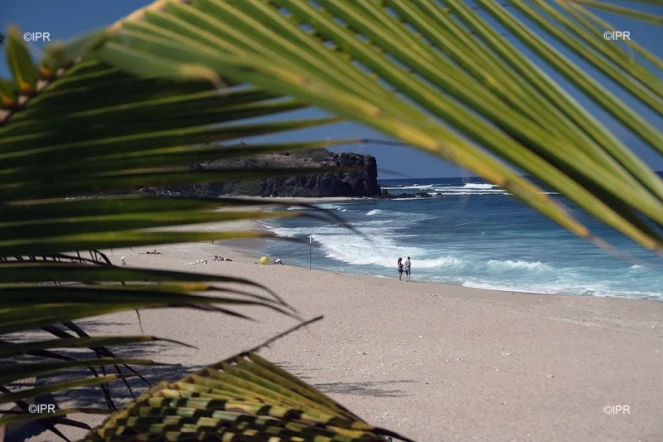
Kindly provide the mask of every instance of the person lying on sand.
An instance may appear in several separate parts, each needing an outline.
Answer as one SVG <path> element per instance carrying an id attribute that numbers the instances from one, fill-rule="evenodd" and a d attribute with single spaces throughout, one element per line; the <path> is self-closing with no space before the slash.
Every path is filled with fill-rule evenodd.
<path id="1" fill-rule="evenodd" d="M 154 251 L 148 251 L 144 253 L 146 254 L 161 254 L 161 252 L 158 252 L 157 249 L 154 249 Z"/>

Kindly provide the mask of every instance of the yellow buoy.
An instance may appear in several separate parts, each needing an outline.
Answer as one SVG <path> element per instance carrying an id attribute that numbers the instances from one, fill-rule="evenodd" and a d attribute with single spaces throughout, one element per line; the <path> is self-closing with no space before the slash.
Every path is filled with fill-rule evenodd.
<path id="1" fill-rule="evenodd" d="M 260 264 L 265 265 L 267 265 L 269 261 L 268 257 L 266 256 L 262 256 L 260 259 Z"/>

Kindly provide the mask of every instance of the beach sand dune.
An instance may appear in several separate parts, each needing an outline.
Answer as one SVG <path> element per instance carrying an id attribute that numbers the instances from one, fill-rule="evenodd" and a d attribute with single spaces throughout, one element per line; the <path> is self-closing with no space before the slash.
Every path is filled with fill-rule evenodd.
<path id="1" fill-rule="evenodd" d="M 419 441 L 662 441 L 663 433 L 663 303 L 621 299 L 519 294 L 422 283 L 411 284 L 388 279 L 335 273 L 288 266 L 262 266 L 254 264 L 260 256 L 219 244 L 185 244 L 159 247 L 160 255 L 141 254 L 155 247 L 108 252 L 114 264 L 124 255 L 128 266 L 194 271 L 250 278 L 278 292 L 306 319 L 324 313 L 324 320 L 287 337 L 260 353 L 319 388 L 370 422 L 399 432 Z M 243 309 L 260 322 L 254 323 L 211 313 L 183 310 L 141 311 L 144 333 L 192 343 L 197 350 L 166 344 L 146 351 L 155 360 L 184 364 L 182 372 L 226 358 L 296 324 L 293 319 L 262 309 Z M 135 312 L 107 316 L 87 322 L 92 333 L 141 333 Z M 233 257 L 233 262 L 213 262 L 214 255 Z M 208 264 L 186 264 L 204 258 Z M 617 405 L 629 406 L 615 414 Z M 43 435 L 31 440 L 50 440 Z"/>

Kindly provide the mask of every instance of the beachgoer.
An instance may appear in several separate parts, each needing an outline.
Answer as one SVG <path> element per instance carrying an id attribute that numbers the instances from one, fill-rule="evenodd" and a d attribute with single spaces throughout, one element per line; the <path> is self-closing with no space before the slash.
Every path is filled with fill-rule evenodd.
<path id="1" fill-rule="evenodd" d="M 283 263 L 281 259 L 280 258 L 276 258 L 274 261 L 274 262 L 275 265 L 280 264 L 278 265 L 283 265 Z"/>
<path id="2" fill-rule="evenodd" d="M 403 264 L 402 259 L 400 256 L 397 263 L 399 276 L 399 281 L 401 281 L 404 268 Z"/>
<path id="3" fill-rule="evenodd" d="M 410 257 L 407 257 L 407 259 L 404 264 L 406 276 L 406 282 L 408 282 L 410 281 L 411 271 L 411 262 Z"/>

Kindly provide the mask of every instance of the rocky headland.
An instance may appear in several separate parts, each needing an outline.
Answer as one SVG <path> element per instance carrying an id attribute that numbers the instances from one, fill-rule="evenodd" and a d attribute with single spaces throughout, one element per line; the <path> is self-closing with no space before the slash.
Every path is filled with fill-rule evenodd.
<path id="1" fill-rule="evenodd" d="M 333 153 L 323 149 L 311 149 L 313 150 L 286 152 L 229 160 L 215 161 L 190 165 L 190 169 L 201 170 L 219 168 L 238 168 L 242 169 L 261 168 L 291 168 L 296 171 L 305 168 L 341 168 L 347 171 L 317 173 L 310 175 L 301 175 L 297 174 L 260 180 L 250 180 L 219 182 L 161 188 L 141 188 L 140 192 L 155 196 L 168 196 L 213 198 L 223 196 L 297 197 L 381 197 L 383 193 L 377 181 L 378 172 L 376 159 L 372 156 L 352 153 Z"/>

